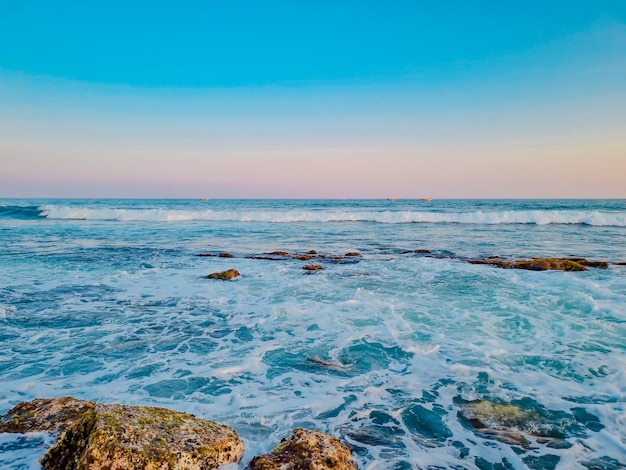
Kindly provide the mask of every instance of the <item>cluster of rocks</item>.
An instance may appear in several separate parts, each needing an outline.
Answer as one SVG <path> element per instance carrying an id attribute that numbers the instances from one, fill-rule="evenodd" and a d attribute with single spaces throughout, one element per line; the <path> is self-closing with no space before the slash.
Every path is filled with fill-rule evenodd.
<path id="1" fill-rule="evenodd" d="M 308 261 L 316 259 L 325 260 L 332 262 L 345 262 L 345 260 L 351 260 L 361 257 L 360 253 L 355 251 L 346 253 L 342 255 L 330 255 L 320 254 L 315 250 L 311 250 L 305 253 L 297 253 L 291 254 L 285 251 L 277 251 L 269 252 L 259 255 L 251 255 L 244 258 L 277 261 L 282 260 L 293 259 L 301 261 Z M 232 268 L 225 271 L 212 273 L 207 276 L 211 279 L 230 280 L 238 277 L 241 275 L 236 269 Z M 201 253 L 196 256 L 205 257 L 234 258 L 233 254 L 225 252 L 219 253 Z M 309 273 L 315 271 L 323 270 L 325 268 L 320 264 L 315 264 L 311 263 L 303 266 L 303 270 Z"/>
<path id="2" fill-rule="evenodd" d="M 555 270 L 560 271 L 586 271 L 590 268 L 608 269 L 609 264 L 605 261 L 596 261 L 578 257 L 565 257 L 561 258 L 551 257 L 546 258 L 538 257 L 527 259 L 510 260 L 494 256 L 478 259 L 466 259 L 447 253 L 435 253 L 427 249 L 401 250 L 402 255 L 415 254 L 435 258 L 447 258 L 460 259 L 474 265 L 486 265 L 506 269 L 521 269 L 535 271 Z M 276 261 L 292 259 L 303 261 L 317 260 L 336 263 L 355 262 L 363 256 L 358 252 L 349 252 L 342 255 L 330 255 L 320 254 L 313 250 L 303 253 L 290 253 L 286 251 L 276 251 L 264 253 L 260 255 L 249 255 L 244 258 Z M 240 276 L 239 272 L 235 269 L 230 269 L 226 271 L 212 273 L 208 277 L 212 279 L 230 280 Z M 225 252 L 219 253 L 201 253 L 196 256 L 207 257 L 234 258 L 233 254 Z M 303 265 L 303 269 L 308 273 L 325 269 L 323 265 L 318 263 Z M 624 266 L 626 263 L 618 262 L 614 265 Z"/>
<path id="3" fill-rule="evenodd" d="M 56 443 L 40 461 L 46 470 L 118 469 L 122 470 L 145 469 L 172 470 L 176 469 L 199 470 L 215 469 L 222 465 L 239 462 L 244 454 L 244 443 L 232 428 L 185 413 L 161 408 L 98 403 L 68 397 L 49 399 L 39 399 L 21 403 L 0 418 L 0 432 L 19 433 L 46 431 L 58 436 Z M 285 439 L 270 453 L 253 458 L 247 467 L 251 470 L 305 469 L 316 470 L 357 470 L 356 462 L 348 447 L 332 436 L 299 428 L 294 431 L 289 439 Z"/>
<path id="4" fill-rule="evenodd" d="M 290 253 L 286 251 L 274 251 L 261 254 L 244 256 L 245 258 L 250 259 L 270 260 L 274 261 L 292 259 L 304 261 L 308 261 L 314 259 L 343 260 L 351 258 L 360 257 L 360 253 L 355 251 L 346 253 L 342 255 L 330 255 L 318 253 L 316 250 L 310 250 L 305 253 Z M 233 254 L 226 252 L 221 252 L 219 253 L 200 253 L 196 256 L 203 257 L 234 258 Z"/>

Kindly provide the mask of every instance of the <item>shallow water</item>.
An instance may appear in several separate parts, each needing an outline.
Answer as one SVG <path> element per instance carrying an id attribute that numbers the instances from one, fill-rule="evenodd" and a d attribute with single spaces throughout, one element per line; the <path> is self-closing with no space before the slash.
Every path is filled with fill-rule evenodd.
<path id="1" fill-rule="evenodd" d="M 0 414 L 26 399 L 68 395 L 103 402 L 164 406 L 231 425 L 247 443 L 241 469 L 253 456 L 270 450 L 296 426 L 321 429 L 350 444 L 362 469 L 451 468 L 622 468 L 626 459 L 626 265 L 579 272 L 540 272 L 500 269 L 467 263 L 465 259 L 486 257 L 577 256 L 614 262 L 626 262 L 626 201 L 382 201 L 0 200 Z M 476 399 L 521 403 L 532 408 L 567 445 L 556 449 L 534 439 L 529 449 L 479 435 L 459 417 L 461 402 Z M 33 468 L 51 441 L 47 435 L 0 435 L 0 468 Z M 362 257 L 305 261 L 290 259 L 268 260 L 245 258 L 276 250 L 303 253 L 313 250 L 332 256 L 358 250 Z M 234 267 L 243 275 L 230 282 L 208 280 L 205 275 Z M 301 268 L 310 261 L 324 265 L 324 270 L 308 274 Z M 229 251 L 235 258 L 197 257 L 199 253 L 216 254 Z M 432 253 L 405 253 L 426 248 Z"/>

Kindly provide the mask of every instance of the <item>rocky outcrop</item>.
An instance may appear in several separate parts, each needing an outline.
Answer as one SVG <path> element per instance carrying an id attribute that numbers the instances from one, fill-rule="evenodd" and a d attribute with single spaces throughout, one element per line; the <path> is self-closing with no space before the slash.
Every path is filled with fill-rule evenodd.
<path id="1" fill-rule="evenodd" d="M 467 260 L 471 264 L 483 264 L 508 269 L 521 269 L 537 271 L 551 270 L 568 271 L 586 271 L 587 267 L 602 268 L 607 268 L 609 263 L 602 261 L 591 261 L 584 258 L 540 258 L 524 259 L 512 261 L 496 257 L 495 258 Z"/>
<path id="2" fill-rule="evenodd" d="M 240 276 L 240 273 L 235 269 L 229 269 L 226 271 L 220 272 L 216 272 L 209 275 L 208 274 L 208 278 L 213 279 L 226 280 L 230 280 Z"/>
<path id="3" fill-rule="evenodd" d="M 248 470 L 357 470 L 356 462 L 348 447 L 335 438 L 317 431 L 310 431 L 299 428 L 294 430 L 289 439 L 284 439 L 272 452 L 253 458 L 248 467 Z"/>
<path id="4" fill-rule="evenodd" d="M 58 435 L 58 441 L 40 461 L 46 470 L 123 469 L 150 469 L 169 470 L 186 468 L 190 470 L 213 469 L 225 464 L 240 461 L 244 451 L 243 443 L 232 428 L 183 413 L 160 408 L 117 405 L 103 405 L 67 397 L 56 399 L 37 400 L 20 404 L 0 419 L 0 432 L 15 432 L 48 431 Z"/>

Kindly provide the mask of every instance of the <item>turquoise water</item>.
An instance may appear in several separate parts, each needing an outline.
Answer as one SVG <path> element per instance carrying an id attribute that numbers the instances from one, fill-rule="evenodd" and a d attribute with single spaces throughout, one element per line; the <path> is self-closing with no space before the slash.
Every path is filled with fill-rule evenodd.
<path id="1" fill-rule="evenodd" d="M 70 395 L 89 400 L 170 407 L 231 425 L 245 441 L 247 450 L 241 468 L 255 455 L 269 451 L 296 426 L 320 429 L 349 443 L 363 469 L 451 468 L 623 468 L 626 460 L 626 265 L 579 272 L 539 272 L 501 269 L 466 263 L 467 259 L 488 257 L 577 256 L 617 263 L 626 261 L 626 200 L 444 200 L 440 201 L 218 200 L 0 200 L 0 414 L 26 399 Z M 476 399 L 523 403 L 539 412 L 568 444 L 557 449 L 536 440 L 526 449 L 476 434 L 459 418 L 459 403 Z M 46 434 L 0 436 L 0 468 L 39 468 L 37 461 L 51 441 Z M 314 250 L 329 257 L 311 261 L 248 258 L 278 249 L 298 254 Z M 236 267 L 242 277 L 228 283 L 206 279 L 207 274 Z M 310 261 L 324 265 L 324 270 L 309 274 L 301 268 Z M 331 255 L 360 251 L 361 257 L 331 259 Z M 229 252 L 234 258 L 196 256 Z M 432 253 L 406 253 L 423 248 Z"/>

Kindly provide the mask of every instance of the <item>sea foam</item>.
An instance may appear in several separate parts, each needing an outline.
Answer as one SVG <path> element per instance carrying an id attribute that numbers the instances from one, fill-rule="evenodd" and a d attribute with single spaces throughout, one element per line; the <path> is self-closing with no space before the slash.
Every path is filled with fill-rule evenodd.
<path id="1" fill-rule="evenodd" d="M 426 223 L 481 224 L 493 225 L 502 224 L 533 224 L 537 225 L 560 224 L 578 224 L 594 226 L 605 226 L 626 227 L 626 213 L 593 210 L 589 211 L 573 210 L 520 210 L 498 211 L 446 212 L 418 211 L 296 211 L 253 211 L 138 209 L 98 208 L 45 205 L 41 207 L 41 215 L 52 219 L 161 222 L 206 221 L 257 222 L 282 223 L 313 222 L 369 222 L 389 224 Z"/>

